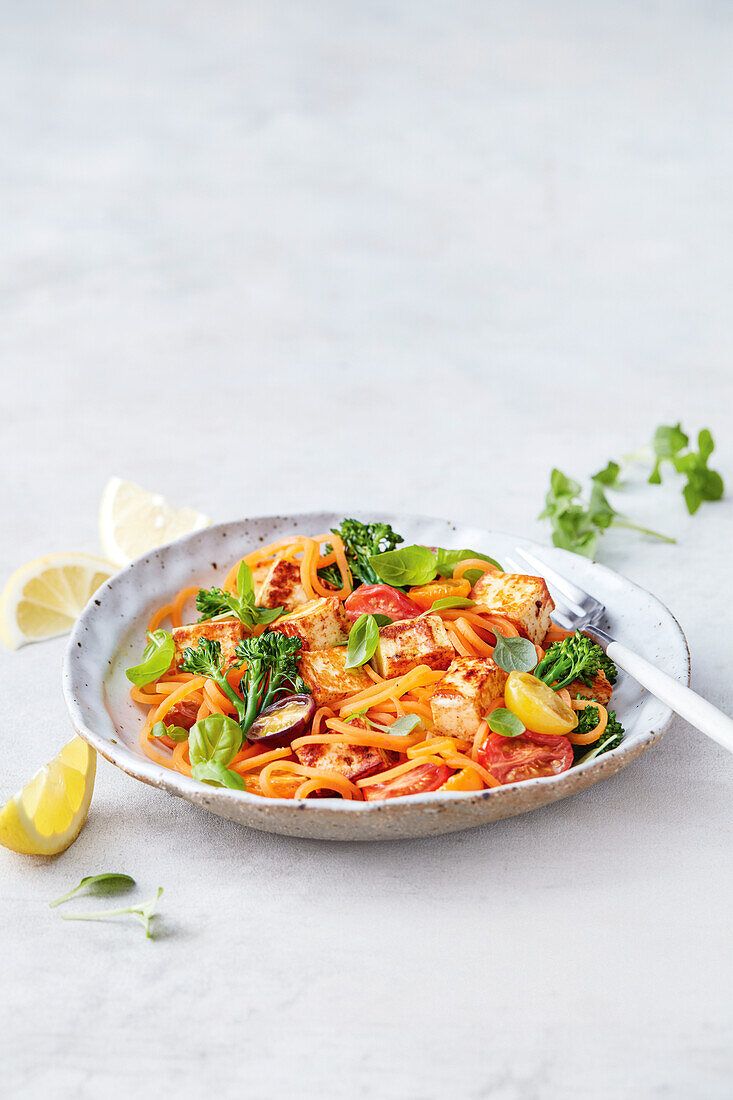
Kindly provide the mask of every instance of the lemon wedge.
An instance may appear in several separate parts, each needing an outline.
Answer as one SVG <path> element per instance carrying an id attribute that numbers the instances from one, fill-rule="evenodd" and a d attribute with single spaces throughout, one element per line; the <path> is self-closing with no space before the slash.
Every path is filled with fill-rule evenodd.
<path id="1" fill-rule="evenodd" d="M 144 553 L 209 525 L 212 520 L 194 509 L 186 507 L 176 510 L 160 495 L 149 492 L 130 482 L 114 477 L 106 485 L 100 506 L 99 523 L 101 539 L 105 554 L 120 567 Z"/>
<path id="2" fill-rule="evenodd" d="M 0 844 L 17 852 L 38 855 L 54 855 L 66 850 L 77 837 L 86 819 L 92 796 L 96 771 L 96 753 L 81 737 L 75 736 L 52 761 L 39 771 L 0 811 Z"/>
<path id="3" fill-rule="evenodd" d="M 35 560 L 19 568 L 9 579 L 0 598 L 0 637 L 7 646 L 14 649 L 28 643 L 60 635 L 69 631 L 78 615 L 96 589 L 116 571 L 110 562 L 84 554 L 53 554 Z"/>

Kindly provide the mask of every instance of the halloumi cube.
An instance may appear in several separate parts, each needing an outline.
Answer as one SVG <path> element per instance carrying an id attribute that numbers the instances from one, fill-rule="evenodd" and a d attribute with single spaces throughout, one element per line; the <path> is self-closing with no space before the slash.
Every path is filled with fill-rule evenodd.
<path id="1" fill-rule="evenodd" d="M 272 562 L 265 561 L 254 565 L 251 570 L 256 605 L 262 606 L 260 599 L 264 582 L 272 566 Z"/>
<path id="2" fill-rule="evenodd" d="M 302 765 L 325 771 L 335 772 L 351 780 L 364 778 L 386 768 L 393 766 L 399 755 L 388 750 L 345 743 L 344 744 L 309 744 L 301 746 L 295 750 L 295 754 Z"/>
<path id="3" fill-rule="evenodd" d="M 555 606 L 544 579 L 536 576 L 511 574 L 494 575 L 486 573 L 475 583 L 470 596 L 480 605 L 476 610 L 484 610 L 507 618 L 532 642 L 538 644 L 542 642 L 550 625 L 550 615 Z"/>
<path id="4" fill-rule="evenodd" d="M 423 615 L 415 618 L 397 621 L 383 627 L 379 630 L 379 642 L 371 663 L 378 673 L 388 679 L 405 674 L 417 665 L 423 664 L 433 669 L 447 670 L 456 654 L 442 620 L 438 615 Z"/>
<path id="5" fill-rule="evenodd" d="M 283 559 L 276 559 L 272 564 L 263 580 L 257 600 L 259 606 L 270 608 L 282 607 L 287 612 L 292 611 L 309 601 L 301 582 L 300 569 L 298 565 Z"/>
<path id="6" fill-rule="evenodd" d="M 324 597 L 306 603 L 294 611 L 276 620 L 271 629 L 300 639 L 302 650 L 322 650 L 342 644 L 349 631 L 350 621 L 340 600 L 335 597 Z"/>
<path id="7" fill-rule="evenodd" d="M 592 699 L 596 700 L 604 706 L 610 701 L 613 689 L 603 670 L 599 670 L 595 676 L 591 685 L 587 685 L 581 680 L 575 680 L 568 685 L 568 690 L 571 698 Z"/>
<path id="8" fill-rule="evenodd" d="M 439 682 L 430 702 L 433 720 L 437 729 L 448 735 L 468 739 L 474 736 L 490 702 L 502 694 L 507 678 L 507 673 L 497 666 L 491 658 L 475 658 L 459 657 L 454 660 L 444 678 Z"/>
<path id="9" fill-rule="evenodd" d="M 196 648 L 199 638 L 206 638 L 219 642 L 225 667 L 229 665 L 235 658 L 235 648 L 237 644 L 243 637 L 243 627 L 239 620 L 224 620 L 222 621 L 205 621 L 171 629 L 175 647 L 174 665 L 177 670 L 183 658 L 184 652 L 187 647 Z"/>
<path id="10" fill-rule="evenodd" d="M 319 650 L 309 650 L 303 653 L 299 660 L 300 673 L 310 689 L 317 706 L 331 706 L 351 695 L 364 690 L 371 686 L 373 682 L 363 668 L 345 669 L 347 653 L 346 645 Z"/>

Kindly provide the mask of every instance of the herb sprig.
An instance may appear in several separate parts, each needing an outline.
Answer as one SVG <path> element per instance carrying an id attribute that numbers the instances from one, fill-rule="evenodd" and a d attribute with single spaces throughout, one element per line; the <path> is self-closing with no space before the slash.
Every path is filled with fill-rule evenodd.
<path id="1" fill-rule="evenodd" d="M 283 607 L 265 608 L 256 605 L 253 577 L 249 567 L 243 559 L 237 571 L 237 594 L 226 592 L 220 588 L 200 589 L 196 597 L 196 606 L 200 614 L 199 622 L 207 620 L 219 620 L 234 617 L 240 620 L 246 627 L 251 628 L 258 625 L 268 625 L 277 619 L 283 612 Z"/>

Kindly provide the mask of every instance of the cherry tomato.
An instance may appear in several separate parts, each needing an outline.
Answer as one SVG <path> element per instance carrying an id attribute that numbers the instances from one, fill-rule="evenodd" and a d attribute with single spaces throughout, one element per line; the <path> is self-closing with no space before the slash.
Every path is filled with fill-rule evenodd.
<path id="1" fill-rule="evenodd" d="M 572 744 L 565 736 L 551 737 L 527 732 L 511 739 L 491 732 L 478 750 L 478 760 L 499 782 L 505 784 L 523 781 L 543 776 L 557 775 L 569 769 L 574 759 Z"/>
<path id="2" fill-rule="evenodd" d="M 526 672 L 512 671 L 506 681 L 504 695 L 507 708 L 519 718 L 527 730 L 556 737 L 569 733 L 577 724 L 577 714 L 561 700 L 554 690 L 535 676 Z"/>
<path id="3" fill-rule="evenodd" d="M 363 793 L 366 800 L 381 800 L 427 792 L 434 791 L 441 787 L 451 775 L 451 769 L 445 766 L 428 762 L 382 783 L 376 783 L 362 788 Z"/>
<path id="4" fill-rule="evenodd" d="M 484 784 L 476 771 L 472 768 L 464 768 L 459 771 L 455 772 L 443 785 L 440 789 L 448 791 L 471 791 L 483 789 Z"/>
<path id="5" fill-rule="evenodd" d="M 418 617 L 422 612 L 422 608 L 402 592 L 385 584 L 361 586 L 346 599 L 344 607 L 351 621 L 355 622 L 363 613 L 382 614 L 393 620 L 402 620 Z"/>
<path id="6" fill-rule="evenodd" d="M 450 579 L 435 581 L 428 584 L 410 589 L 409 596 L 424 611 L 429 609 L 435 601 L 449 597 L 468 597 L 471 585 L 467 580 L 457 581 Z"/>

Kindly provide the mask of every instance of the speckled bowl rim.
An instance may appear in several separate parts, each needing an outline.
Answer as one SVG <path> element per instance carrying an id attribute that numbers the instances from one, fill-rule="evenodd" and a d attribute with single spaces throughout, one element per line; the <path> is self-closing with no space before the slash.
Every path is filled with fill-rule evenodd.
<path id="1" fill-rule="evenodd" d="M 264 516 L 213 525 L 141 556 L 105 582 L 85 607 L 75 625 L 65 651 L 62 674 L 64 697 L 74 729 L 103 756 L 130 776 L 235 820 L 243 816 L 235 811 L 244 802 L 258 812 L 272 809 L 281 814 L 316 816 L 337 814 L 364 818 L 401 807 L 408 814 L 418 814 L 425 809 L 459 802 L 478 806 L 487 799 L 507 801 L 506 812 L 493 813 L 491 819 L 523 813 L 580 790 L 616 772 L 660 740 L 674 713 L 656 699 L 656 717 L 649 732 L 589 763 L 574 768 L 556 777 L 544 777 L 479 792 L 433 792 L 380 802 L 355 802 L 338 799 L 281 800 L 226 789 L 209 787 L 179 773 L 163 767 L 119 741 L 115 743 L 86 720 L 85 701 L 99 705 L 98 694 L 112 662 L 106 653 L 80 659 L 86 634 L 103 620 L 106 594 L 112 592 L 134 571 L 138 572 L 153 559 L 161 560 L 217 535 L 235 535 L 242 526 L 261 524 L 294 529 L 310 524 L 313 532 L 326 515 L 335 523 L 342 514 L 387 522 L 468 527 L 451 521 L 421 515 L 348 512 L 312 512 L 281 516 Z M 678 638 L 677 667 L 667 666 L 669 673 L 687 684 L 690 677 L 690 655 L 683 629 L 666 606 L 649 592 L 603 564 L 581 559 L 596 576 L 604 576 L 648 600 Z M 508 540 L 577 564 L 577 556 L 498 530 L 480 529 L 483 541 Z M 110 629 L 118 646 L 131 623 L 124 618 Z M 146 594 L 145 606 L 152 608 L 169 598 L 158 591 Z M 294 822 L 292 835 L 308 835 L 308 828 Z M 197 578 L 197 560 L 192 553 L 191 579 Z M 534 800 L 529 792 L 542 789 L 542 798 Z M 248 820 L 254 827 L 267 830 L 270 826 Z M 516 802 L 519 794 L 521 802 L 533 803 L 523 808 Z M 482 823 L 478 821 L 453 827 L 457 828 Z M 271 830 L 291 833 L 289 827 Z M 142 613 L 139 606 L 133 618 Z"/>

